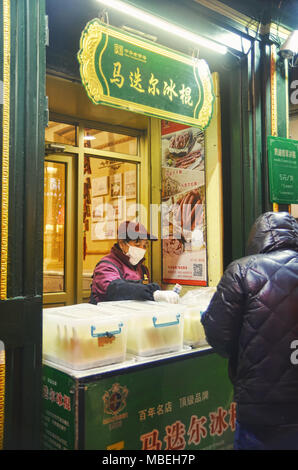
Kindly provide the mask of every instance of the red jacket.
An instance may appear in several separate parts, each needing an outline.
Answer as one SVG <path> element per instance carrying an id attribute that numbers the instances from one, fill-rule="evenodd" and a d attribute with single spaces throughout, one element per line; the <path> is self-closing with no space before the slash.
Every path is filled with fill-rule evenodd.
<path id="1" fill-rule="evenodd" d="M 153 300 L 153 292 L 160 288 L 157 283 L 150 283 L 150 278 L 148 269 L 143 264 L 144 258 L 135 267 L 129 262 L 129 257 L 124 254 L 117 244 L 115 244 L 108 255 L 102 258 L 96 266 L 94 270 L 91 288 L 91 297 L 90 302 L 93 303 L 112 300 L 127 300 L 131 299 L 140 300 Z"/>

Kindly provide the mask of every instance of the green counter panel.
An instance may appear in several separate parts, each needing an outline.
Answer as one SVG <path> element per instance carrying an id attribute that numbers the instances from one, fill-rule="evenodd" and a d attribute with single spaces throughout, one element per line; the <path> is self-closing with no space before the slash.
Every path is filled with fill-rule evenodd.
<path id="1" fill-rule="evenodd" d="M 153 362 L 107 373 L 75 378 L 57 369 L 45 365 L 43 371 L 43 435 L 44 449 L 67 449 L 82 448 L 86 450 L 160 450 L 231 449 L 233 445 L 233 432 L 235 428 L 235 404 L 232 400 L 232 386 L 227 375 L 227 361 L 212 353 L 204 351 L 173 358 L 168 361 Z"/>
<path id="2" fill-rule="evenodd" d="M 44 449 L 55 449 L 66 450 L 77 448 L 76 437 L 76 408 L 78 403 L 77 386 L 77 381 L 72 377 L 61 371 L 50 367 L 44 366 L 42 380 L 43 380 L 42 391 L 43 410 L 42 421 L 43 434 L 42 443 Z"/>

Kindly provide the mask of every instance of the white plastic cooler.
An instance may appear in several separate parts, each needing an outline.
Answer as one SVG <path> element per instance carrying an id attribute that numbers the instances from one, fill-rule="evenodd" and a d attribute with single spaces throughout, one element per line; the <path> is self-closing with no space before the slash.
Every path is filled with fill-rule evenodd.
<path id="1" fill-rule="evenodd" d="M 127 346 L 127 352 L 139 356 L 151 356 L 165 353 L 178 351 L 183 348 L 183 313 L 185 306 L 151 301 L 119 301 L 117 302 L 104 302 L 97 305 L 100 311 L 105 311 L 110 313 L 108 314 L 118 315 L 123 318 L 123 322 L 127 322 L 128 329 Z"/>
<path id="2" fill-rule="evenodd" d="M 196 347 L 206 345 L 207 343 L 203 326 L 201 322 L 201 317 L 204 311 L 206 311 L 213 295 L 216 289 L 212 287 L 205 288 L 201 288 L 192 290 L 186 293 L 181 299 L 181 303 L 185 306 L 184 317 L 184 344 L 187 345 Z"/>
<path id="3" fill-rule="evenodd" d="M 80 304 L 72 306 L 52 308 L 43 310 L 43 358 L 76 370 L 88 369 L 101 366 L 124 361 L 126 353 L 127 331 L 127 326 L 118 315 L 105 315 L 96 306 L 89 304 Z"/>
<path id="4" fill-rule="evenodd" d="M 184 344 L 191 346 L 201 346 L 207 344 L 205 337 L 205 334 L 203 326 L 201 323 L 201 313 L 202 313 L 198 307 L 192 306 L 194 307 L 188 306 L 185 312 L 184 317 Z"/>

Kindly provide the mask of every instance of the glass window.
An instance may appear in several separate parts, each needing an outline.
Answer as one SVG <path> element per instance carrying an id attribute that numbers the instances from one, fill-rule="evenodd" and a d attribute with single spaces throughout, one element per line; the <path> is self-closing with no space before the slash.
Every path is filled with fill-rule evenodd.
<path id="1" fill-rule="evenodd" d="M 118 225 L 125 220 L 135 220 L 138 215 L 137 194 L 137 164 L 124 162 L 116 160 L 110 160 L 86 155 L 84 163 L 84 209 L 83 213 L 84 231 L 83 268 L 83 289 L 90 290 L 91 278 L 94 268 L 97 263 L 101 258 L 109 253 L 114 243 L 116 242 Z"/>
<path id="2" fill-rule="evenodd" d="M 75 146 L 77 145 L 77 127 L 74 125 L 59 122 L 49 121 L 48 126 L 45 131 L 45 138 L 46 142 L 51 142 L 58 143 Z"/>
<path id="3" fill-rule="evenodd" d="M 131 155 L 137 155 L 138 151 L 138 141 L 137 137 L 130 136 L 126 135 L 93 129 L 88 129 L 86 128 L 84 132 L 84 146 L 87 148 L 102 150 L 120 153 Z"/>
<path id="4" fill-rule="evenodd" d="M 65 229 L 65 203 L 66 195 L 65 190 L 66 168 L 66 163 L 45 162 L 44 193 L 44 269 L 43 275 L 44 283 L 43 293 L 56 292 L 60 292 L 64 291 L 64 273 L 65 269 L 64 265 Z"/>
<path id="5" fill-rule="evenodd" d="M 3 448 L 4 432 L 4 417 L 5 405 L 4 407 L 5 399 L 5 349 L 4 344 L 0 339 L 0 450 L 4 449 Z"/>

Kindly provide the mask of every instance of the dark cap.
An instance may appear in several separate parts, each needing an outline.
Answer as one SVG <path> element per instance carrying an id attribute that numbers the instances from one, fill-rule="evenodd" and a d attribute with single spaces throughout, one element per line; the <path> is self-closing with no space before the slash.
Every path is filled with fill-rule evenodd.
<path id="1" fill-rule="evenodd" d="M 147 232 L 145 226 L 138 222 L 128 221 L 124 221 L 119 225 L 118 230 L 118 240 L 129 240 L 146 239 L 151 240 L 153 241 L 158 239 L 154 236 Z"/>

